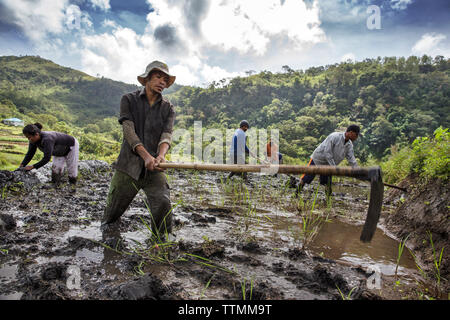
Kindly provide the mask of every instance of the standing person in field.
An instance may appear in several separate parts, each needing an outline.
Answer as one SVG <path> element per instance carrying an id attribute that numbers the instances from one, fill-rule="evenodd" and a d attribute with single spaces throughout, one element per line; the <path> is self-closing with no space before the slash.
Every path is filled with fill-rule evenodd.
<path id="1" fill-rule="evenodd" d="M 335 132 L 330 134 L 315 150 L 311 156 L 308 166 L 317 165 L 322 165 L 337 166 L 345 158 L 352 167 L 357 167 L 357 163 L 353 151 L 353 142 L 357 140 L 360 132 L 359 126 L 355 125 L 350 125 L 345 132 Z M 315 176 L 316 175 L 309 175 L 303 174 L 297 187 L 296 195 L 297 195 L 301 192 L 304 185 L 312 182 Z M 326 193 L 327 197 L 331 196 L 332 190 L 331 186 L 332 180 L 332 176 L 324 176 L 320 175 L 320 185 L 326 185 Z"/>
<path id="2" fill-rule="evenodd" d="M 270 138 L 266 146 L 266 160 L 273 164 L 282 164 L 283 160 L 283 155 L 279 152 L 278 145 L 274 143 Z"/>
<path id="3" fill-rule="evenodd" d="M 272 164 L 282 164 L 283 162 L 283 156 L 278 150 L 278 145 L 273 142 L 270 138 L 266 146 L 266 153 L 265 151 L 267 161 Z M 276 173 L 272 176 L 277 177 L 277 173 Z"/>
<path id="4" fill-rule="evenodd" d="M 173 127 L 175 119 L 175 113 L 173 105 L 162 96 L 163 89 L 171 87 L 175 80 L 175 76 L 171 75 L 166 64 L 158 61 L 153 61 L 146 68 L 145 72 L 137 77 L 138 81 L 143 85 L 143 89 L 123 95 L 121 99 L 119 122 L 123 128 L 123 140 L 119 156 L 114 164 L 115 172 L 112 178 L 102 221 L 102 230 L 106 231 L 110 225 L 119 219 L 128 207 L 140 189 L 144 189 L 148 202 L 152 223 L 152 230 L 155 240 L 162 240 L 166 234 L 170 233 L 172 229 L 172 218 L 169 186 L 163 169 L 158 168 L 159 163 L 165 162 L 165 156 L 171 144 Z"/>
<path id="5" fill-rule="evenodd" d="M 79 145 L 77 139 L 67 134 L 53 131 L 42 131 L 43 126 L 39 123 L 31 124 L 24 126 L 23 133 L 29 141 L 29 146 L 28 151 L 19 167 L 20 168 L 26 171 L 34 169 L 38 169 L 48 163 L 53 155 L 52 172 L 52 182 L 58 184 L 61 180 L 64 170 L 65 165 L 66 163 L 69 179 L 69 183 L 75 185 L 77 180 L 78 170 Z M 38 148 L 44 153 L 42 160 L 32 165 L 28 165 Z"/>
<path id="6" fill-rule="evenodd" d="M 242 120 L 240 123 L 240 127 L 236 130 L 231 141 L 230 156 L 230 162 L 234 164 L 246 164 L 246 155 L 250 154 L 250 155 L 254 157 L 253 153 L 249 149 L 246 144 L 246 140 L 247 138 L 245 133 L 249 128 L 249 124 L 247 120 Z M 244 181 L 248 182 L 247 172 L 243 172 L 238 174 L 244 179 Z M 236 172 L 231 172 L 228 177 L 229 179 L 236 174 Z"/>

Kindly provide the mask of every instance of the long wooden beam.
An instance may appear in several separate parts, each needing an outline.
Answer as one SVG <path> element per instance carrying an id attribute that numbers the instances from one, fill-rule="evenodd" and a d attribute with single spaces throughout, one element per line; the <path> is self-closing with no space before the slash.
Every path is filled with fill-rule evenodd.
<path id="1" fill-rule="evenodd" d="M 355 177 L 360 178 L 369 178 L 371 173 L 381 169 L 378 167 L 371 167 L 367 168 L 359 167 L 355 168 L 342 166 L 338 167 L 334 166 L 322 166 L 318 165 L 312 166 L 288 165 L 269 165 L 263 164 L 259 165 L 245 164 L 247 165 L 231 164 L 218 164 L 196 163 L 174 163 L 167 162 L 163 163 L 160 163 L 159 167 L 169 169 L 169 168 L 180 169 L 187 169 L 209 171 L 243 172 L 270 173 L 300 174 L 304 173 L 309 174 L 313 174 Z"/>

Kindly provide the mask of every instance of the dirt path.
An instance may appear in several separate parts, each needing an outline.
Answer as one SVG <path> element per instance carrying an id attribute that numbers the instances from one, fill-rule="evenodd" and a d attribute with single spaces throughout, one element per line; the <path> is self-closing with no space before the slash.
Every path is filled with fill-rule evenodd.
<path id="1" fill-rule="evenodd" d="M 301 250 L 300 224 L 301 216 L 313 204 L 314 188 L 306 190 L 301 204 L 303 211 L 298 210 L 299 203 L 285 185 L 287 177 L 271 177 L 251 176 L 252 186 L 245 187 L 238 181 L 226 184 L 223 180 L 224 174 L 173 172 L 168 174 L 174 211 L 175 238 L 173 242 L 160 243 L 157 249 L 150 241 L 146 224 L 151 223 L 143 194 L 139 193 L 121 220 L 116 234 L 101 234 L 99 227 L 112 174 L 108 166 L 97 162 L 81 162 L 83 176 L 74 193 L 66 183 L 57 190 L 47 183 L 50 173 L 27 177 L 26 183 L 16 183 L 24 177 L 12 177 L 5 172 L 0 177 L 4 191 L 0 203 L 3 225 L 0 234 L 0 264 L 1 298 L 6 299 L 296 299 L 341 299 L 347 296 L 354 299 L 400 298 L 400 294 L 393 286 L 393 277 L 383 277 L 383 290 L 368 288 L 368 279 L 374 275 L 362 263 L 351 259 L 347 261 L 326 257 L 327 246 L 311 242 L 311 250 Z M 320 190 L 316 206 L 321 215 L 328 213 L 328 220 L 345 220 L 359 226 L 367 209 L 367 187 L 360 185 L 361 193 L 356 197 L 345 191 L 358 183 L 337 182 L 340 189 L 335 194 L 335 202 L 328 208 Z"/>

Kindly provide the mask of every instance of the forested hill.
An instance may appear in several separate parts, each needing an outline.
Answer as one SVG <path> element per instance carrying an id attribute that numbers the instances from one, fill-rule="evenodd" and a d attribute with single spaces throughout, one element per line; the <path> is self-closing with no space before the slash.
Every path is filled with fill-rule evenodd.
<path id="1" fill-rule="evenodd" d="M 136 90 L 137 86 L 102 78 L 96 78 L 76 70 L 60 66 L 48 60 L 32 56 L 17 57 L 13 56 L 0 57 L 0 100 L 3 105 L 13 104 L 19 112 L 27 114 L 48 114 L 53 115 L 59 120 L 80 125 L 109 116 L 114 116 L 117 112 L 121 95 L 126 92 Z"/>
<path id="2" fill-rule="evenodd" d="M 357 157 L 364 162 L 370 155 L 379 158 L 386 154 L 392 144 L 409 144 L 418 136 L 430 136 L 438 126 L 449 127 L 450 119 L 450 60 L 439 56 L 432 58 L 427 56 L 419 57 L 366 59 L 360 62 L 349 62 L 295 71 L 285 65 L 279 73 L 263 72 L 247 76 L 214 82 L 207 88 L 174 85 L 164 93 L 176 107 L 177 115 L 176 128 L 191 128 L 194 121 L 202 121 L 203 127 L 215 127 L 223 129 L 236 128 L 241 119 L 248 119 L 252 127 L 280 129 L 280 150 L 291 159 L 305 159 L 329 133 L 353 123 L 361 124 L 363 136 L 355 145 Z M 19 57 L 5 56 L 0 58 L 0 118 L 16 116 L 28 122 L 38 121 L 44 124 L 45 128 L 69 133 L 90 135 L 86 142 L 93 141 L 94 134 L 101 140 L 102 135 L 117 141 L 121 140 L 120 127 L 117 122 L 120 98 L 124 93 L 136 90 L 137 86 L 102 78 L 93 77 L 73 69 L 62 67 L 42 58 L 30 56 Z"/>
<path id="3" fill-rule="evenodd" d="M 439 56 L 432 58 L 427 56 L 419 57 L 366 59 L 361 62 L 348 62 L 322 67 L 311 68 L 305 71 L 292 69 L 285 65 L 281 73 L 264 72 L 246 77 L 233 78 L 227 85 L 224 81 L 212 84 L 206 89 L 185 87 L 171 95 L 171 101 L 177 105 L 178 121 L 188 127 L 195 120 L 202 120 L 204 125 L 236 126 L 241 119 L 248 119 L 253 126 L 261 128 L 275 128 L 280 130 L 280 144 L 283 152 L 294 158 L 306 158 L 328 134 L 351 123 L 356 123 L 361 125 L 364 138 L 357 142 L 358 155 L 362 161 L 370 155 L 380 158 L 388 151 L 391 145 L 398 143 L 410 143 L 418 136 L 429 136 L 440 125 L 448 128 L 450 121 L 450 60 Z"/>

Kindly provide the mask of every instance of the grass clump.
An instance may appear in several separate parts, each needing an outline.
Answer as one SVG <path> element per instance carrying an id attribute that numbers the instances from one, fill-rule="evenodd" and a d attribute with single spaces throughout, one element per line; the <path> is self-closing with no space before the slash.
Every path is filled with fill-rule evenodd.
<path id="1" fill-rule="evenodd" d="M 448 181 L 450 174 L 450 134 L 447 128 L 438 127 L 434 132 L 433 137 L 419 137 L 415 139 L 411 146 L 407 146 L 399 150 L 395 147 L 392 148 L 392 154 L 386 162 L 381 165 L 387 182 L 394 183 L 398 182 L 405 178 L 410 174 L 416 173 L 422 178 L 427 181 L 433 179 L 440 179 L 444 181 Z"/>

